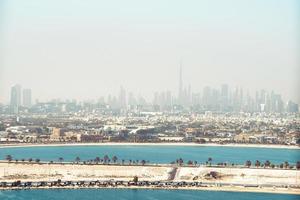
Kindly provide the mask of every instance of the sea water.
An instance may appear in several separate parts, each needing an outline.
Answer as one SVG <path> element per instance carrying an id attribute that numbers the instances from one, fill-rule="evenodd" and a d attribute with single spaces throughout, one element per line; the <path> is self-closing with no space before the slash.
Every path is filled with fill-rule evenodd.
<path id="1" fill-rule="evenodd" d="M 46 190 L 30 190 L 8 191 L 0 191 L 0 199 L 3 200 L 298 200 L 300 197 L 299 195 L 275 194 L 263 193 L 259 193 L 231 192 L 202 191 L 188 190 L 159 190 L 137 189 L 78 189 L 74 190 L 70 189 L 51 189 Z"/>
<path id="2" fill-rule="evenodd" d="M 0 159 L 5 159 L 5 155 L 11 155 L 13 158 L 18 160 L 31 158 L 49 161 L 57 161 L 60 156 L 66 161 L 74 161 L 77 156 L 82 160 L 89 160 L 98 157 L 102 158 L 107 154 L 110 158 L 113 156 L 117 156 L 119 163 L 123 159 L 127 161 L 130 160 L 143 160 L 150 161 L 150 163 L 169 163 L 181 157 L 185 161 L 191 160 L 200 163 L 204 163 L 211 157 L 213 163 L 224 162 L 240 164 L 244 164 L 246 160 L 250 160 L 254 162 L 258 160 L 262 162 L 268 160 L 272 163 L 279 164 L 286 161 L 290 163 L 296 163 L 300 158 L 300 149 L 288 149 L 266 148 L 242 147 L 234 147 L 220 146 L 214 147 L 208 146 L 169 146 L 163 145 L 155 146 L 151 145 L 135 146 L 119 145 L 121 146 L 111 145 L 106 146 L 59 146 L 37 147 L 24 147 L 0 148 Z"/>

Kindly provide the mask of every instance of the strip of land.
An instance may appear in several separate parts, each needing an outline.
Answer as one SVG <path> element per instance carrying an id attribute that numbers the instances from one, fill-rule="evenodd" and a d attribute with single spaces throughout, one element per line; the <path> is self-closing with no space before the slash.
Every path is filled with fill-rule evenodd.
<path id="1" fill-rule="evenodd" d="M 204 144 L 194 143 L 185 143 L 181 142 L 175 143 L 124 143 L 121 142 L 119 143 L 104 142 L 106 143 L 54 143 L 44 144 L 28 143 L 4 144 L 0 144 L 0 148 L 19 147 L 40 147 L 47 146 L 51 147 L 68 146 L 116 146 L 120 145 L 131 146 L 184 146 L 215 147 L 231 147 L 262 148 L 266 148 L 287 149 L 296 149 L 300 150 L 300 146 L 292 145 L 286 145 L 264 144 L 224 144 L 208 143 Z"/>
<path id="2" fill-rule="evenodd" d="M 300 194 L 300 171 L 295 169 L 245 168 L 219 167 L 197 166 L 157 165 L 148 165 L 148 166 L 109 164 L 111 165 L 97 164 L 53 163 L 19 163 L 0 161 L 0 189 L 19 189 L 26 188 L 26 183 L 30 183 L 30 188 L 83 188 L 87 187 L 100 188 L 106 187 L 131 188 L 171 189 L 192 189 L 207 190 L 230 191 L 265 192 L 278 193 Z M 134 182 L 134 177 L 139 179 Z M 19 182 L 16 186 L 14 182 Z"/>

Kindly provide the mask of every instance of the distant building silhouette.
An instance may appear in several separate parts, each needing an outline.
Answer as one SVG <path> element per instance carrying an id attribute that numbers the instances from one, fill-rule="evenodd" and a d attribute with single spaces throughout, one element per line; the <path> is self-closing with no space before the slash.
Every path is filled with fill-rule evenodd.
<path id="1" fill-rule="evenodd" d="M 31 89 L 24 89 L 23 92 L 23 106 L 28 108 L 31 107 L 32 103 Z"/>
<path id="2" fill-rule="evenodd" d="M 10 100 L 11 112 L 13 113 L 17 113 L 19 112 L 19 108 L 21 105 L 21 85 L 18 84 L 14 85 L 11 89 Z"/>

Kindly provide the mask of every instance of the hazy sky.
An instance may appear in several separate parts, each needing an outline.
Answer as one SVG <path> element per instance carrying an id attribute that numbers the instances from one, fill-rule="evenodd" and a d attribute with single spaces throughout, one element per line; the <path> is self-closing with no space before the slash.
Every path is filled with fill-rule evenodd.
<path id="1" fill-rule="evenodd" d="M 179 63 L 183 61 L 183 79 L 185 85 L 191 84 L 193 92 L 199 92 L 205 85 L 218 86 L 223 83 L 227 83 L 232 87 L 241 86 L 252 91 L 256 89 L 273 89 L 287 98 L 300 102 L 300 0 L 294 0 L 139 0 L 25 0 L 0 0 L 0 102 L 9 102 L 10 86 L 19 83 L 25 88 L 32 88 L 33 97 L 42 100 L 54 98 L 70 98 L 89 99 L 118 93 L 121 84 L 128 91 L 151 97 L 154 91 L 170 90 L 177 95 L 178 85 Z"/>

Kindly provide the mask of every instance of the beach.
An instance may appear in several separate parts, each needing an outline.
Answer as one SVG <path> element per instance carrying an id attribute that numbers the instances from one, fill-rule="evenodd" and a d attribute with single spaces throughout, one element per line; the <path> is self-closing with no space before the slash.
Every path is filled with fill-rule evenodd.
<path id="1" fill-rule="evenodd" d="M 107 165 L 99 164 L 54 163 L 20 163 L 0 161 L 0 182 L 9 182 L 16 181 L 27 182 L 58 181 L 56 180 L 67 181 L 109 181 L 113 180 L 122 181 L 132 181 L 135 176 L 141 181 L 180 182 L 192 183 L 195 182 L 204 184 L 208 187 L 176 186 L 178 187 L 162 186 L 117 186 L 121 188 L 136 188 L 165 189 L 193 189 L 206 190 L 229 191 L 243 191 L 300 194 L 300 171 L 292 169 L 278 169 L 223 167 L 192 166 L 158 165 L 138 166 L 111 164 Z M 78 188 L 74 186 L 67 186 L 64 188 Z M 212 173 L 216 174 L 213 178 L 211 175 Z"/>

